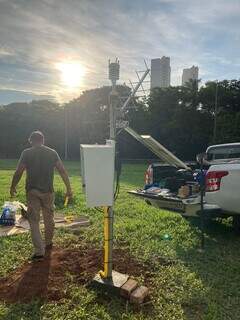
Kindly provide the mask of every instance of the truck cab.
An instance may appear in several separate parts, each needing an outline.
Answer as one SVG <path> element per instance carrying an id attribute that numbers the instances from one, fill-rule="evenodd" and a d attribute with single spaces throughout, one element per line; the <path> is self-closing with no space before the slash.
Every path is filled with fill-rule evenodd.
<path id="1" fill-rule="evenodd" d="M 218 205 L 224 213 L 228 214 L 227 213 L 235 215 L 240 215 L 240 198 L 239 194 L 240 180 L 240 143 L 232 143 L 228 144 L 213 145 L 207 148 L 206 153 L 206 159 L 210 166 L 208 170 L 206 175 L 206 179 L 205 198 L 207 203 L 213 203 Z"/>

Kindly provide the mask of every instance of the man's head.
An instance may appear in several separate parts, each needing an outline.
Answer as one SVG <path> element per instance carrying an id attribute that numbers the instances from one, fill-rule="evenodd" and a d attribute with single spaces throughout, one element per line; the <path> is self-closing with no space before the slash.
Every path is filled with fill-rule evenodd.
<path id="1" fill-rule="evenodd" d="M 38 131 L 34 131 L 30 134 L 29 141 L 32 146 L 36 146 L 43 145 L 44 143 L 44 136 L 42 132 L 37 130 Z"/>

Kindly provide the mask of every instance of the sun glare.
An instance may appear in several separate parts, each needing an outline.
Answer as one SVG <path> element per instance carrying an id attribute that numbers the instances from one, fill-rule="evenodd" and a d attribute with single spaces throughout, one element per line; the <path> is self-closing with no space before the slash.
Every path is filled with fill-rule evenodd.
<path id="1" fill-rule="evenodd" d="M 56 63 L 56 69 L 60 71 L 61 75 L 61 80 L 64 85 L 69 88 L 75 88 L 80 87 L 82 83 L 83 77 L 85 73 L 84 67 L 78 62 L 58 62 L 60 63 Z"/>

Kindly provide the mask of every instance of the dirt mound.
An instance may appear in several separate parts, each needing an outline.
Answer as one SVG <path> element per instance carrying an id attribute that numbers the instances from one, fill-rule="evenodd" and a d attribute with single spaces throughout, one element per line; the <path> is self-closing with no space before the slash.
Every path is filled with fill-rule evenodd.
<path id="1" fill-rule="evenodd" d="M 74 277 L 74 282 L 82 285 L 87 284 L 91 281 L 93 277 L 102 267 L 102 258 L 103 254 L 101 250 L 91 248 L 69 249 L 53 248 L 46 256 L 44 260 L 32 263 L 27 262 L 22 266 L 5 278 L 0 278 L 0 300 L 13 303 L 18 301 L 21 302 L 26 302 L 30 301 L 34 298 L 38 298 L 52 301 L 56 301 L 66 296 L 65 287 L 67 280 L 66 274 L 69 273 Z M 114 269 L 120 272 L 136 276 L 142 275 L 147 268 L 138 262 L 133 258 L 131 258 L 127 252 L 123 250 L 114 250 Z"/>

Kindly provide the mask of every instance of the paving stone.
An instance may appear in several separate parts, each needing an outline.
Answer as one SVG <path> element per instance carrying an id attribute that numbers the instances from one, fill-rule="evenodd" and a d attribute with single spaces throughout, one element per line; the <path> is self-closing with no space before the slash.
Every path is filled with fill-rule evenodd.
<path id="1" fill-rule="evenodd" d="M 138 287 L 131 293 L 130 298 L 130 302 L 135 304 L 139 304 L 143 303 L 144 299 L 149 295 L 149 290 L 148 288 L 144 286 L 139 286 L 141 287 Z"/>
<path id="2" fill-rule="evenodd" d="M 138 284 L 136 280 L 130 278 L 121 288 L 120 291 L 120 295 L 125 298 L 127 299 L 129 298 L 131 293 L 137 288 Z"/>

